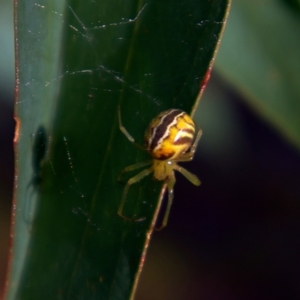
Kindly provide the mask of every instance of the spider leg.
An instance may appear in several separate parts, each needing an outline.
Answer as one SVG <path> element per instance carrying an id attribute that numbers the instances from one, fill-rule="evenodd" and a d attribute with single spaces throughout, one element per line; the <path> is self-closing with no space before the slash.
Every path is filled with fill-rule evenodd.
<path id="1" fill-rule="evenodd" d="M 151 167 L 149 168 L 144 170 L 139 173 L 133 177 L 128 180 L 124 189 L 120 205 L 119 204 L 118 214 L 125 219 L 130 220 L 134 220 L 127 217 L 123 215 L 123 209 L 128 191 L 131 185 L 139 181 L 146 176 L 153 172 L 153 168 Z M 131 166 L 132 167 L 135 165 Z"/>
<path id="2" fill-rule="evenodd" d="M 199 128 L 195 139 L 190 151 L 191 152 L 194 154 L 196 150 L 198 144 L 203 132 L 201 128 Z"/>
<path id="3" fill-rule="evenodd" d="M 137 169 L 152 163 L 152 161 L 145 161 L 143 162 L 137 163 L 126 167 L 121 171 L 119 176 L 118 177 L 118 181 L 121 181 L 121 178 L 124 173 L 135 170 L 136 169 Z"/>
<path id="4" fill-rule="evenodd" d="M 127 139 L 131 142 L 138 148 L 142 150 L 146 150 L 145 147 L 135 142 L 135 140 L 132 136 L 123 125 L 122 123 L 121 116 L 120 106 L 118 106 L 118 116 L 119 124 L 119 128 L 123 134 L 127 137 Z"/>
<path id="5" fill-rule="evenodd" d="M 174 164 L 174 170 L 176 170 L 186 177 L 190 182 L 197 186 L 199 186 L 201 183 L 197 176 L 191 173 L 184 168 L 176 164 Z"/>
<path id="6" fill-rule="evenodd" d="M 162 230 L 167 225 L 170 213 L 170 210 L 173 202 L 174 194 L 174 187 L 176 180 L 173 172 L 172 171 L 172 175 L 169 176 L 167 180 L 168 196 L 168 200 L 166 210 L 163 218 L 162 225 L 159 227 L 154 228 L 158 231 Z M 163 197 L 163 196 L 164 195 L 160 196 Z"/>

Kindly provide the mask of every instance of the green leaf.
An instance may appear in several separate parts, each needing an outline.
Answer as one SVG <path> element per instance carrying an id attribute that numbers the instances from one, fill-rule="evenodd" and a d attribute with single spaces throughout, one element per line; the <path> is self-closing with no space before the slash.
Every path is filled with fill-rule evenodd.
<path id="1" fill-rule="evenodd" d="M 300 87 L 299 83 L 300 65 L 299 55 L 300 49 L 300 20 L 298 10 L 294 11 L 283 1 L 274 1 L 270 0 L 253 2 L 245 0 L 234 2 L 230 14 L 228 25 L 216 63 L 216 69 L 242 93 L 253 108 L 273 125 L 285 136 L 300 148 Z"/>
<path id="2" fill-rule="evenodd" d="M 134 147 L 118 129 L 118 106 L 120 106 L 123 124 L 140 144 L 146 126 L 157 113 L 172 107 L 190 111 L 199 94 L 200 86 L 206 83 L 214 54 L 224 25 L 228 4 L 226 0 L 212 1 L 128 1 L 124 2 L 110 1 L 58 1 L 19 1 L 16 10 L 17 42 L 17 89 L 16 112 L 19 126 L 16 135 L 17 168 L 13 257 L 6 299 L 127 299 L 133 296 L 159 209 L 158 205 L 161 183 L 148 178 L 130 188 L 124 210 L 124 215 L 140 220 L 135 222 L 121 218 L 117 213 L 124 186 L 116 181 L 121 169 L 138 161 L 149 158 L 147 154 Z"/>

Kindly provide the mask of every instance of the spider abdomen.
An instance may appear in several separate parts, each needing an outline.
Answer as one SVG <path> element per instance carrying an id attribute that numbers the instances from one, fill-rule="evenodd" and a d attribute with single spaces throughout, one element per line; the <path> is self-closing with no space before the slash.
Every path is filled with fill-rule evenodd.
<path id="1" fill-rule="evenodd" d="M 151 121 L 145 133 L 145 140 L 146 148 L 153 158 L 160 160 L 164 160 L 175 159 L 179 157 L 189 149 L 194 139 L 195 131 L 195 124 L 188 114 L 181 110 L 177 109 L 170 109 L 161 113 Z"/>

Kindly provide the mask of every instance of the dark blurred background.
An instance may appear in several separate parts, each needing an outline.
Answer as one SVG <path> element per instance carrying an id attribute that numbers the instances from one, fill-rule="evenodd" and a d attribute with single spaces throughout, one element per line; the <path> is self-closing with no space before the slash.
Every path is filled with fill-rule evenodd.
<path id="1" fill-rule="evenodd" d="M 175 199 L 168 226 L 163 231 L 154 233 L 136 297 L 137 300 L 201 299 L 206 300 L 225 299 L 298 299 L 300 292 L 300 190 L 299 186 L 300 172 L 300 156 L 298 151 L 245 105 L 245 101 L 217 74 L 213 73 L 210 81 L 196 116 L 196 121 L 203 129 L 204 134 L 200 142 L 197 154 L 193 162 L 186 164 L 187 169 L 198 175 L 202 182 L 201 187 L 195 187 L 179 175 L 175 190 Z M 3 288 L 8 255 L 10 220 L 13 190 L 13 134 L 14 130 L 13 111 L 13 44 L 12 1 L 0 0 L 0 128 L 0 253 L 0 295 Z"/>
<path id="2" fill-rule="evenodd" d="M 244 105 L 244 101 L 214 73 L 199 108 L 198 116 L 203 116 L 203 122 L 197 118 L 204 130 L 203 137 L 200 141 L 196 160 L 185 167 L 200 177 L 202 184 L 199 188 L 193 186 L 179 175 L 175 191 L 175 198 L 168 226 L 163 232 L 154 233 L 138 293 L 137 300 L 162 299 L 203 299 L 208 300 L 223 299 L 298 299 L 300 290 L 300 190 L 299 186 L 300 172 L 300 157 L 298 152 L 271 128 L 256 116 Z M 224 96 L 217 99 L 209 96 L 214 89 L 218 89 Z M 212 120 L 208 124 L 206 112 Z M 210 114 L 211 109 L 215 114 Z"/>

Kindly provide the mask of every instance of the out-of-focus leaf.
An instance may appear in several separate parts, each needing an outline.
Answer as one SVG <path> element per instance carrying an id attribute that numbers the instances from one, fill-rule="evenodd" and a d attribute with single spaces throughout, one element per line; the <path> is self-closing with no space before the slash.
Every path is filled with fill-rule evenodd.
<path id="1" fill-rule="evenodd" d="M 0 0 L 0 43 L 1 47 L 0 56 L 0 87 L 2 95 L 1 100 L 7 100 L 13 98 L 13 78 L 14 74 L 13 65 L 14 54 L 11 50 L 13 46 L 13 24 L 12 20 L 13 12 L 13 5 L 12 1 L 6 1 Z M 9 95 L 9 97 L 4 97 L 3 93 Z M 11 102 L 7 104 L 11 104 Z"/>
<path id="2" fill-rule="evenodd" d="M 216 63 L 216 69 L 238 89 L 258 112 L 275 126 L 278 130 L 300 148 L 300 87 L 299 83 L 300 65 L 299 55 L 300 51 L 300 20 L 299 15 L 293 11 L 282 1 L 274 1 L 270 0 L 253 2 L 245 0 L 241 0 L 233 3 L 228 25 Z"/>
<path id="3" fill-rule="evenodd" d="M 141 219 L 138 223 L 118 217 L 117 212 L 124 186 L 116 181 L 121 168 L 146 158 L 146 154 L 135 148 L 119 130 L 117 114 L 120 105 L 124 125 L 141 144 L 145 126 L 158 113 L 168 108 L 175 107 L 190 111 L 199 94 L 200 85 L 205 83 L 223 26 L 229 1 L 129 1 L 125 3 L 117 1 L 58 1 L 20 1 L 17 5 L 17 76 L 18 84 L 16 110 L 19 127 L 16 138 L 17 168 L 13 259 L 8 284 L 7 299 L 128 299 L 134 292 L 158 211 L 157 207 L 161 184 L 148 179 L 130 188 L 124 210 L 124 215 Z"/>

